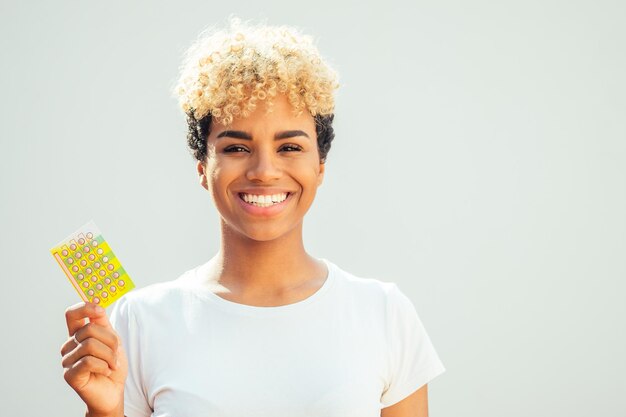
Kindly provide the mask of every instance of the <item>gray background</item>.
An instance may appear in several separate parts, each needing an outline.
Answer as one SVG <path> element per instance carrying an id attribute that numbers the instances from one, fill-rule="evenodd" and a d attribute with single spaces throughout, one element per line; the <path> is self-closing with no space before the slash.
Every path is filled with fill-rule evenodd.
<path id="1" fill-rule="evenodd" d="M 342 85 L 337 98 L 336 136 L 327 163 L 325 180 L 305 221 L 305 246 L 312 255 L 327 258 L 357 275 L 395 282 L 412 299 L 448 372 L 429 384 L 431 416 L 626 416 L 625 306 L 626 250 L 626 58 L 626 8 L 621 1 L 543 1 L 340 2 L 336 1 L 302 2 L 26 1 L 2 2 L 0 12 L 1 216 L 0 251 L 4 288 L 0 305 L 3 331 L 0 416 L 76 416 L 84 414 L 84 405 L 62 378 L 60 348 L 67 337 L 63 310 L 80 300 L 48 252 L 49 248 L 91 218 L 96 221 L 139 287 L 168 280 L 214 255 L 218 244 L 218 216 L 208 193 L 197 183 L 193 160 L 186 152 L 184 119 L 168 89 L 175 78 L 182 53 L 204 26 L 224 22 L 228 14 L 297 26 L 316 38 L 321 52 L 339 72 Z"/>

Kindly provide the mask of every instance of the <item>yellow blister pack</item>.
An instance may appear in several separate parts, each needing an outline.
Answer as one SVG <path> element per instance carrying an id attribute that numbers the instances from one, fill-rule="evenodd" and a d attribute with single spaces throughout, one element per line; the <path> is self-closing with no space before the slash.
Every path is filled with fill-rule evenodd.
<path id="1" fill-rule="evenodd" d="M 126 293 L 136 287 L 129 276 L 93 221 L 90 221 L 51 249 L 50 251 L 80 296 L 83 301 L 96 303 L 104 308 L 110 305 Z"/>

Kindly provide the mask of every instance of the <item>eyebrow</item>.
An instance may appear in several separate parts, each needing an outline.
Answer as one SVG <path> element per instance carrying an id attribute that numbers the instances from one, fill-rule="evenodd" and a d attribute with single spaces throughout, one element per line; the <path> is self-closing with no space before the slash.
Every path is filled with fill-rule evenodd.
<path id="1" fill-rule="evenodd" d="M 240 139 L 248 140 L 252 140 L 252 136 L 246 132 L 242 131 L 234 130 L 224 130 L 217 135 L 217 139 L 224 137 L 230 137 Z M 304 136 L 310 138 L 308 134 L 301 130 L 288 130 L 286 131 L 282 131 L 275 134 L 274 140 L 278 140 L 290 138 L 300 136 Z"/>

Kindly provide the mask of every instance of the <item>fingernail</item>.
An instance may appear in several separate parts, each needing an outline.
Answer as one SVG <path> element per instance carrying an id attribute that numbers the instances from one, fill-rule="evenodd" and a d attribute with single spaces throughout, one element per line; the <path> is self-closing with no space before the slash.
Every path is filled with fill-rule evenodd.
<path id="1" fill-rule="evenodd" d="M 99 314 L 103 313 L 106 310 L 100 306 L 95 306 L 95 312 Z"/>

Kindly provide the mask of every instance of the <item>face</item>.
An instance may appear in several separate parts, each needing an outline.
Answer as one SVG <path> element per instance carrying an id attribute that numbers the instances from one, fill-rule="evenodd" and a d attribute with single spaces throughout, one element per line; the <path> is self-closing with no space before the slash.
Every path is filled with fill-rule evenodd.
<path id="1" fill-rule="evenodd" d="M 273 113 L 265 113 L 265 103 L 261 102 L 250 116 L 236 119 L 228 126 L 213 122 L 207 142 L 207 159 L 205 163 L 198 162 L 197 168 L 202 186 L 210 192 L 225 226 L 231 230 L 258 241 L 273 240 L 302 225 L 303 218 L 314 200 L 317 189 L 323 180 L 324 164 L 320 163 L 314 119 L 307 110 L 297 117 L 292 114 L 292 108 L 285 95 L 274 97 Z"/>

